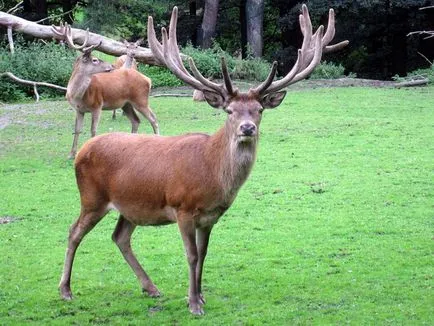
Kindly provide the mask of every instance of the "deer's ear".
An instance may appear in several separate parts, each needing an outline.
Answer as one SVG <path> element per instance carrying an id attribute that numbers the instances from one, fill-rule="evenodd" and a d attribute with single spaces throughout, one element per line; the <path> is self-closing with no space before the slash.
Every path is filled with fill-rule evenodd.
<path id="1" fill-rule="evenodd" d="M 265 95 L 261 100 L 261 103 L 264 109 L 271 108 L 269 109 L 279 106 L 285 97 L 286 95 L 286 91 L 279 91 L 281 92 L 276 92 Z"/>
<path id="2" fill-rule="evenodd" d="M 207 101 L 209 105 L 215 108 L 223 108 L 225 101 L 223 97 L 219 94 L 215 92 L 207 90 L 203 90 L 202 92 L 203 92 L 205 100 Z"/>

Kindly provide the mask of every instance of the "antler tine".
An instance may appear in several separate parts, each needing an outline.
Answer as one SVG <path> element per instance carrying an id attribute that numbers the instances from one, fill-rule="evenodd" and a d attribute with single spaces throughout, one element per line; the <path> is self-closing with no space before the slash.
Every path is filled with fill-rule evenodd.
<path id="1" fill-rule="evenodd" d="M 225 58 L 222 55 L 221 60 L 221 64 L 222 72 L 226 89 L 229 95 L 235 95 L 237 91 L 237 90 L 234 91 L 231 79 L 229 74 L 228 69 Z"/>
<path id="2" fill-rule="evenodd" d="M 66 32 L 66 40 L 69 46 L 72 48 L 80 51 L 86 47 L 89 39 L 89 29 L 86 29 L 85 39 L 83 43 L 79 46 L 75 44 L 74 43 L 72 35 L 72 30 L 71 26 L 66 23 L 65 22 Z"/>
<path id="3" fill-rule="evenodd" d="M 260 94 L 264 95 L 273 92 L 277 91 L 301 80 L 306 78 L 320 62 L 323 53 L 330 52 L 343 48 L 348 44 L 348 41 L 344 41 L 334 45 L 328 45 L 332 40 L 335 34 L 335 19 L 334 10 L 330 8 L 329 15 L 329 19 L 326 33 L 324 33 L 324 27 L 320 26 L 316 32 L 312 35 L 312 26 L 307 6 L 303 4 L 302 7 L 302 12 L 299 17 L 300 28 L 303 35 L 303 42 L 301 47 L 298 51 L 298 55 L 297 60 L 294 66 L 288 74 L 280 80 L 273 82 L 269 80 L 270 74 L 264 82 L 254 89 L 250 91 L 256 91 Z"/>
<path id="4" fill-rule="evenodd" d="M 319 63 L 321 59 L 323 50 L 322 44 L 322 40 L 324 27 L 321 25 L 318 30 L 318 36 L 316 39 L 315 50 L 313 58 L 310 62 L 310 63 L 307 67 L 297 74 L 295 76 L 287 85 L 289 85 L 306 78 L 314 69 Z"/>
<path id="5" fill-rule="evenodd" d="M 333 38 L 335 34 L 335 14 L 333 9 L 329 9 L 329 19 L 326 32 L 324 35 L 323 39 L 323 43 L 326 45 L 324 49 L 324 53 L 328 53 L 333 52 L 339 50 L 343 48 L 349 44 L 349 41 L 343 41 L 333 45 L 328 45 L 331 41 Z"/>
<path id="6" fill-rule="evenodd" d="M 88 53 L 92 52 L 95 48 L 99 47 L 102 43 L 102 41 L 101 41 L 97 44 L 91 45 L 84 48 L 82 50 L 83 53 Z"/>
<path id="7" fill-rule="evenodd" d="M 152 52 L 160 62 L 164 64 L 180 79 L 194 88 L 200 90 L 208 89 L 217 92 L 223 96 L 227 96 L 227 90 L 220 84 L 214 83 L 205 78 L 198 70 L 192 58 L 190 57 L 188 61 L 194 77 L 186 69 L 182 61 L 177 42 L 177 35 L 176 37 L 177 26 L 178 8 L 175 6 L 172 11 L 172 13 L 168 31 L 164 28 L 162 28 L 162 41 L 161 43 L 157 40 L 152 17 L 148 17 L 148 42 Z"/>
<path id="8" fill-rule="evenodd" d="M 251 89 L 251 91 L 255 93 L 260 94 L 270 86 L 274 79 L 277 71 L 277 61 L 274 61 L 271 68 L 270 72 L 265 81 L 259 85 L 255 88 Z"/>
<path id="9" fill-rule="evenodd" d="M 196 79 L 191 76 L 185 69 L 182 64 L 180 67 L 174 59 L 170 52 L 170 49 L 168 45 L 169 42 L 167 32 L 165 28 L 162 28 L 162 45 L 164 58 L 166 66 L 179 78 L 194 88 L 201 90 L 203 89 L 203 85 Z"/>
<path id="10" fill-rule="evenodd" d="M 54 34 L 61 37 L 65 37 L 65 25 L 61 22 L 59 26 L 51 25 L 52 30 Z"/>
<path id="11" fill-rule="evenodd" d="M 152 16 L 148 16 L 148 27 L 147 31 L 148 41 L 149 46 L 154 56 L 163 64 L 165 64 L 165 60 L 162 46 L 158 40 L 157 40 L 153 22 L 153 20 Z"/>

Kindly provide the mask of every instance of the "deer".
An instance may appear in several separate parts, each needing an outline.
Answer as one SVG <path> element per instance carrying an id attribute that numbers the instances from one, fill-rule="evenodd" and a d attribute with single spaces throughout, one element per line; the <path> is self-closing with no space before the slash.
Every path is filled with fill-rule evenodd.
<path id="1" fill-rule="evenodd" d="M 135 54 L 134 52 L 140 45 L 143 41 L 143 39 L 140 39 L 133 43 L 125 40 L 123 42 L 126 48 L 126 54 L 123 55 L 117 58 L 112 66 L 116 69 L 120 69 L 121 68 L 138 70 L 138 67 L 137 62 L 134 58 Z M 112 115 L 112 119 L 116 119 L 116 109 L 114 109 Z"/>
<path id="2" fill-rule="evenodd" d="M 134 58 L 135 54 L 135 50 L 140 46 L 144 39 L 140 39 L 133 43 L 125 40 L 124 39 L 124 44 L 126 48 L 126 54 L 122 55 L 123 56 L 118 57 L 113 65 L 115 69 L 124 68 L 130 69 L 129 68 L 137 70 L 138 67 L 137 62 Z"/>
<path id="3" fill-rule="evenodd" d="M 77 57 L 73 66 L 73 70 L 67 86 L 66 99 L 76 111 L 76 118 L 73 143 L 69 156 L 72 160 L 76 156 L 78 139 L 81 132 L 85 113 L 90 112 L 92 117 L 91 124 L 91 137 L 95 137 L 102 110 L 111 110 L 121 107 L 123 111 L 132 124 L 131 133 L 137 133 L 140 120 L 135 111 L 139 111 L 150 123 L 155 134 L 159 134 L 159 125 L 156 117 L 149 105 L 149 95 L 151 87 L 151 80 L 134 69 L 114 69 L 112 65 L 91 55 L 92 51 L 100 45 L 88 45 L 89 31 L 87 31 L 83 45 L 74 44 L 71 28 L 67 23 L 58 27 L 52 26 L 53 32 L 64 39 L 71 48 L 81 51 L 83 53 Z"/>
<path id="4" fill-rule="evenodd" d="M 80 195 L 81 207 L 80 215 L 70 229 L 63 271 L 59 286 L 61 297 L 66 300 L 73 299 L 70 284 L 73 263 L 77 248 L 87 233 L 111 210 L 119 211 L 119 218 L 111 238 L 139 280 L 143 291 L 151 297 L 157 297 L 161 294 L 137 259 L 131 247 L 131 236 L 137 226 L 158 226 L 173 223 L 177 224 L 185 249 L 189 272 L 188 303 L 189 311 L 196 316 L 204 314 L 205 298 L 202 289 L 203 268 L 212 229 L 219 219 L 232 205 L 240 189 L 247 179 L 255 162 L 259 137 L 259 128 L 264 110 L 279 107 L 286 95 L 284 88 L 306 78 L 319 63 L 323 53 L 340 49 L 347 45 L 348 40 L 329 46 L 335 34 L 334 11 L 330 9 L 327 31 L 322 25 L 312 34 L 312 26 L 307 7 L 303 4 L 299 22 L 304 39 L 294 66 L 282 79 L 275 80 L 277 62 L 273 63 L 269 74 L 265 81 L 245 92 L 240 92 L 232 83 L 225 60 L 221 58 L 222 83 L 216 83 L 205 78 L 198 70 L 193 59 L 188 58 L 191 74 L 185 67 L 179 52 L 176 33 L 178 12 L 177 6 L 173 8 L 169 29 L 162 28 L 162 43 L 156 37 L 152 15 L 148 17 L 148 42 L 154 56 L 181 80 L 195 89 L 202 91 L 208 104 L 212 107 L 224 111 L 227 115 L 224 125 L 213 134 L 191 133 L 175 136 L 167 136 L 121 133 L 110 133 L 92 138 L 83 145 L 75 160 L 75 174 Z"/>

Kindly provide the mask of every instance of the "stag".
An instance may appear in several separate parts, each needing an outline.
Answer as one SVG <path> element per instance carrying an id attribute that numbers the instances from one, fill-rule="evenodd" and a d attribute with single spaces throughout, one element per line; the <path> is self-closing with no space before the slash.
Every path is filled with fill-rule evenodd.
<path id="1" fill-rule="evenodd" d="M 153 297 L 160 296 L 159 291 L 137 260 L 131 248 L 131 235 L 137 226 L 159 225 L 177 223 L 185 248 L 189 269 L 188 303 L 190 312 L 197 315 L 203 314 L 205 301 L 202 290 L 202 271 L 212 228 L 234 201 L 240 188 L 246 180 L 255 162 L 260 123 L 263 111 L 280 105 L 286 94 L 282 89 L 307 77 L 319 63 L 323 52 L 340 49 L 349 42 L 328 46 L 334 35 L 334 11 L 330 10 L 327 31 L 321 25 L 313 35 L 307 7 L 303 4 L 300 24 L 304 38 L 296 63 L 290 72 L 282 79 L 274 81 L 277 63 L 273 63 L 271 71 L 264 82 L 244 93 L 235 88 L 230 78 L 224 58 L 221 65 L 224 83 L 220 84 L 206 79 L 197 69 L 193 59 L 188 59 L 192 74 L 187 71 L 181 59 L 176 39 L 177 7 L 173 9 L 168 33 L 162 28 L 162 44 L 156 39 L 152 17 L 148 17 L 148 41 L 154 55 L 172 71 L 181 80 L 202 92 L 210 106 L 224 110 L 228 114 L 225 123 L 217 132 L 211 135 L 196 133 L 168 137 L 122 133 L 114 133 L 98 136 L 86 142 L 78 154 L 75 163 L 76 177 L 81 199 L 81 212 L 76 222 L 71 226 L 63 273 L 59 285 L 61 296 L 67 300 L 72 298 L 70 283 L 72 265 L 77 248 L 85 235 L 112 209 L 119 211 L 120 215 L 112 237 L 140 282 L 143 290 Z"/>
<path id="2" fill-rule="evenodd" d="M 63 37 L 71 48 L 82 51 L 75 61 L 72 73 L 67 86 L 66 97 L 68 101 L 76 110 L 76 119 L 73 143 L 69 157 L 74 158 L 77 151 L 78 136 L 81 132 L 85 113 L 90 112 L 92 116 L 91 127 L 91 136 L 95 137 L 102 110 L 112 110 L 120 107 L 131 122 L 132 128 L 132 133 L 137 133 L 140 120 L 134 109 L 138 111 L 150 122 L 155 134 L 159 134 L 159 126 L 155 115 L 149 106 L 149 95 L 151 87 L 151 80 L 134 69 L 113 69 L 112 65 L 92 56 L 91 53 L 98 45 L 87 45 L 89 36 L 88 30 L 83 44 L 79 46 L 74 44 L 70 25 L 62 25 L 59 27 L 52 26 L 53 32 L 57 35 Z"/>

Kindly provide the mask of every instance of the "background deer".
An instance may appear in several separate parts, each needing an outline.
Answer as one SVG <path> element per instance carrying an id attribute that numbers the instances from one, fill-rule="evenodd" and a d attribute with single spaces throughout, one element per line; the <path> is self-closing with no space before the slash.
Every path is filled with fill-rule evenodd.
<path id="1" fill-rule="evenodd" d="M 307 7 L 303 4 L 300 24 L 304 37 L 297 61 L 291 71 L 282 79 L 274 81 L 277 63 L 273 63 L 270 74 L 264 82 L 244 93 L 240 92 L 232 84 L 225 61 L 221 59 L 224 84 L 212 82 L 202 76 L 190 57 L 189 62 L 193 75 L 188 72 L 184 66 L 179 53 L 176 36 L 177 8 L 173 9 L 168 35 L 165 29 L 162 30 L 162 44 L 156 39 L 152 16 L 148 20 L 148 41 L 153 54 L 179 78 L 194 88 L 202 91 L 210 106 L 224 110 L 228 116 L 222 128 L 212 135 L 197 133 L 168 137 L 114 133 L 98 136 L 86 142 L 78 154 L 75 163 L 77 181 L 81 200 L 81 212 L 76 222 L 71 226 L 63 273 L 59 286 L 61 295 L 65 299 L 71 299 L 70 277 L 76 249 L 84 237 L 106 214 L 111 209 L 115 209 L 121 213 L 112 238 L 139 280 L 143 289 L 152 297 L 159 296 L 160 293 L 135 257 L 130 244 L 131 235 L 137 225 L 162 225 L 177 222 L 185 248 L 189 267 L 189 309 L 194 314 L 203 314 L 204 297 L 202 291 L 202 271 L 212 227 L 232 204 L 240 188 L 246 180 L 255 162 L 260 123 L 263 111 L 280 105 L 286 94 L 282 89 L 307 77 L 319 63 L 323 52 L 334 50 L 344 47 L 348 42 L 328 46 L 334 35 L 334 11 L 330 10 L 327 30 L 324 35 L 322 26 L 313 34 Z"/>
<path id="2" fill-rule="evenodd" d="M 127 50 L 126 49 L 126 54 L 123 55 L 117 58 L 112 66 L 116 69 L 120 69 L 121 68 L 138 70 L 138 66 L 137 62 L 134 58 L 135 54 L 135 51 L 140 45 L 143 41 L 143 39 L 140 39 L 133 43 L 125 40 L 124 39 L 124 44 Z M 114 109 L 112 115 L 112 119 L 116 119 L 116 109 Z"/>
<path id="3" fill-rule="evenodd" d="M 155 115 L 149 106 L 149 95 L 151 87 L 151 80 L 134 69 L 113 69 L 113 66 L 96 58 L 91 56 L 91 51 L 99 45 L 87 46 L 88 34 L 84 42 L 80 47 L 73 43 L 72 33 L 69 25 L 58 27 L 52 26 L 53 31 L 58 35 L 64 37 L 69 46 L 82 52 L 82 54 L 76 59 L 71 76 L 68 83 L 66 97 L 69 102 L 76 110 L 76 119 L 73 143 L 69 157 L 72 158 L 76 155 L 78 139 L 80 133 L 82 129 L 84 116 L 85 112 L 90 112 L 92 116 L 91 131 L 91 136 L 95 137 L 102 110 L 112 110 L 120 107 L 131 122 L 132 126 L 132 133 L 136 133 L 140 124 L 140 120 L 134 110 L 135 109 L 145 116 L 151 124 L 155 134 L 159 134 L 159 126 Z"/>
<path id="4" fill-rule="evenodd" d="M 137 70 L 138 67 L 137 62 L 134 58 L 135 54 L 135 50 L 140 46 L 144 39 L 140 39 L 133 43 L 132 42 L 128 42 L 124 40 L 124 44 L 127 50 L 126 49 L 126 54 L 122 55 L 123 56 L 118 57 L 113 65 L 115 69 L 123 68 L 127 68 L 127 69 L 131 68 Z"/>

